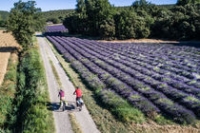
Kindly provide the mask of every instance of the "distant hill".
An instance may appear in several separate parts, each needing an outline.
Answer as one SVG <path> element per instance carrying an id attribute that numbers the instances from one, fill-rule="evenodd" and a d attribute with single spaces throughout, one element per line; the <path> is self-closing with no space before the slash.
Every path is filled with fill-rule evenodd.
<path id="1" fill-rule="evenodd" d="M 54 10 L 42 12 L 45 20 L 47 22 L 53 22 L 54 24 L 61 23 L 62 23 L 62 20 L 68 15 L 74 12 L 76 10 L 69 9 L 71 10 L 66 10 L 68 9 L 64 10 Z"/>
<path id="2" fill-rule="evenodd" d="M 0 11 L 0 15 L 2 20 L 6 20 L 8 18 L 9 14 L 9 12 L 5 11 Z"/>

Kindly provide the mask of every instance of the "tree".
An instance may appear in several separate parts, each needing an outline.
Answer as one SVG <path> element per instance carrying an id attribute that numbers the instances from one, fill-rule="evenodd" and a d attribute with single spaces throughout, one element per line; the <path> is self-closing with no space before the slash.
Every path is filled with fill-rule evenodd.
<path id="1" fill-rule="evenodd" d="M 135 13 L 130 10 L 126 10 L 122 11 L 118 14 L 115 15 L 115 20 L 116 30 L 116 34 L 117 38 L 124 39 L 136 38 L 136 31 L 137 19 L 136 21 L 137 15 Z"/>
<path id="2" fill-rule="evenodd" d="M 85 0 L 77 0 L 76 11 L 76 13 L 78 13 L 80 19 L 83 19 L 87 17 L 86 12 L 86 7 Z"/>
<path id="3" fill-rule="evenodd" d="M 4 27 L 5 23 L 4 25 L 5 22 L 2 18 L 1 13 L 0 15 L 0 27 Z"/>
<path id="4" fill-rule="evenodd" d="M 32 45 L 32 37 L 35 32 L 43 29 L 45 22 L 42 17 L 41 10 L 42 9 L 38 8 L 35 7 L 36 3 L 35 1 L 21 2 L 23 1 L 19 0 L 19 2 L 14 3 L 14 8 L 11 9 L 10 14 L 8 20 L 7 27 L 10 32 L 11 30 L 13 34 L 16 39 L 23 47 L 25 49 Z"/>
<path id="5" fill-rule="evenodd" d="M 184 6 L 188 4 L 193 4 L 191 5 L 200 4 L 200 0 L 178 0 L 176 4 L 176 5 L 180 5 Z"/>
<path id="6" fill-rule="evenodd" d="M 99 35 L 99 31 L 101 23 L 106 20 L 110 19 L 112 16 L 112 8 L 109 2 L 107 1 L 109 0 L 94 0 L 96 1 L 90 0 L 85 0 L 86 8 L 86 13 L 88 21 L 88 25 L 90 29 L 89 30 L 90 34 L 93 35 L 97 36 Z"/>
<path id="7" fill-rule="evenodd" d="M 102 37 L 104 39 L 113 39 L 115 35 L 115 24 L 114 19 L 107 19 L 109 20 L 105 20 L 101 23 L 99 33 L 100 33 L 100 37 Z"/>
<path id="8" fill-rule="evenodd" d="M 154 4 L 150 4 L 152 3 L 145 1 L 147 0 L 136 0 L 132 5 L 133 7 L 137 9 L 138 8 L 145 10 L 147 10 L 148 7 Z"/>
<path id="9" fill-rule="evenodd" d="M 57 18 L 49 18 L 45 21 L 50 22 L 52 22 L 54 24 L 58 24 L 59 23 L 59 19 Z"/>

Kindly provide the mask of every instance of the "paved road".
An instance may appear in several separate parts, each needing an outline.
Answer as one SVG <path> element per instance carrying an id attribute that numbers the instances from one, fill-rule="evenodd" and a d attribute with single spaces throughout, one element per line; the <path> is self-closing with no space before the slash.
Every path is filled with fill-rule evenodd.
<path id="1" fill-rule="evenodd" d="M 46 39 L 38 34 L 37 33 L 37 38 L 40 49 L 41 54 L 44 64 L 49 91 L 51 103 L 50 102 L 52 109 L 55 122 L 56 132 L 57 133 L 73 133 L 68 114 L 70 113 L 74 113 L 74 115 L 78 123 L 81 127 L 82 132 L 85 133 L 100 133 L 90 115 L 88 111 L 84 105 L 83 108 L 81 112 L 77 111 L 79 110 L 71 107 L 75 107 L 75 97 L 73 94 L 74 90 L 74 86 L 73 85 L 69 80 L 62 67 L 61 67 L 59 62 L 50 47 L 49 44 Z M 60 78 L 62 85 L 63 90 L 66 92 L 66 99 L 68 102 L 70 106 L 68 106 L 64 112 L 62 112 L 57 109 L 58 107 L 59 102 L 58 93 L 59 86 L 55 78 L 51 67 L 50 60 L 52 61 L 55 68 Z"/>

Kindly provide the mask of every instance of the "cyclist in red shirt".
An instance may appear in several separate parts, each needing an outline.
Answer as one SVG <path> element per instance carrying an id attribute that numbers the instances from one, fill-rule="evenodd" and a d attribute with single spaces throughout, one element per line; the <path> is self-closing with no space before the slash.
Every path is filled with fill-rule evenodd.
<path id="1" fill-rule="evenodd" d="M 80 88 L 78 87 L 76 87 L 76 89 L 73 94 L 76 95 L 76 101 L 78 101 L 81 99 L 81 101 L 82 101 L 81 97 L 82 99 L 82 92 Z M 78 102 L 76 102 L 76 103 L 77 103 Z M 82 104 L 83 104 L 83 103 L 82 102 Z"/>

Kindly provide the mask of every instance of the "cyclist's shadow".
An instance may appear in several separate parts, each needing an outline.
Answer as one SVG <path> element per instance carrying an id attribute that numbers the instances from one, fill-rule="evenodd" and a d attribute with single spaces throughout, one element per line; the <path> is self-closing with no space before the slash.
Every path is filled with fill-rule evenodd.
<path id="1" fill-rule="evenodd" d="M 47 105 L 47 109 L 52 111 L 59 112 L 63 111 L 63 110 L 60 109 L 60 102 L 49 102 Z M 72 112 L 77 110 L 75 105 L 75 101 L 67 101 L 67 103 L 64 109 L 64 112 L 65 111 Z"/>

